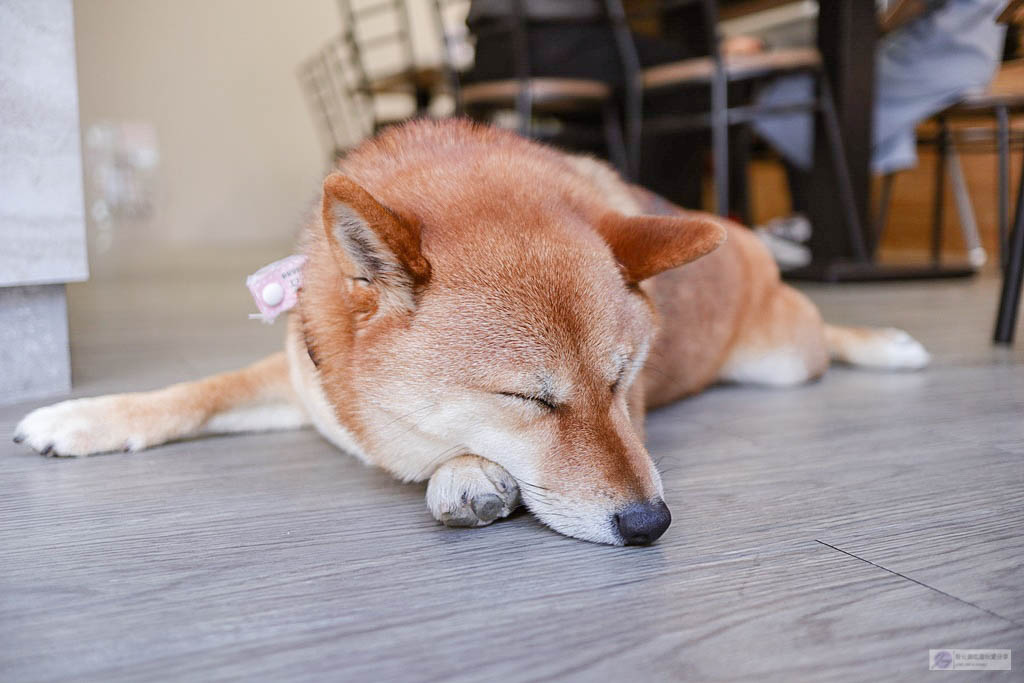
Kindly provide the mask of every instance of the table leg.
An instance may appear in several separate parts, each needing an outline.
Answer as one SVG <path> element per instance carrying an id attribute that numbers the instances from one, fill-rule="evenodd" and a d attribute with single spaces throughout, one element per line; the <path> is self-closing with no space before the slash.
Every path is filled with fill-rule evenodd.
<path id="1" fill-rule="evenodd" d="M 818 43 L 836 106 L 840 132 L 846 153 L 854 200 L 862 225 L 870 225 L 872 121 L 874 106 L 875 50 L 878 34 L 874 3 L 843 0 L 819 0 Z M 816 218 L 815 229 L 833 233 L 832 239 L 822 241 L 829 246 L 830 253 L 815 254 L 815 259 L 851 258 L 855 255 L 839 210 Z M 816 147 L 824 147 L 822 136 L 816 137 Z M 827 196 L 831 188 L 821 186 L 820 191 Z M 827 183 L 832 179 L 826 177 L 823 182 Z M 830 185 L 833 193 L 836 185 Z"/>

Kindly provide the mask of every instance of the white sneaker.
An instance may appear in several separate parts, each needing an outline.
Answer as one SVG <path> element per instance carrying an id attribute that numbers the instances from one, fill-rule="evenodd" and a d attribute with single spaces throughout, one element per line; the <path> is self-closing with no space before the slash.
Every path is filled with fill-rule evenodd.
<path id="1" fill-rule="evenodd" d="M 768 248 L 771 252 L 780 269 L 784 271 L 806 266 L 812 261 L 811 249 L 802 244 L 780 237 L 765 227 L 754 228 L 755 233 Z"/>
<path id="2" fill-rule="evenodd" d="M 784 239 L 800 243 L 804 243 L 808 241 L 812 233 L 812 226 L 810 222 L 804 215 L 797 213 L 791 215 L 773 219 L 759 227 L 769 231 L 775 235 Z"/>

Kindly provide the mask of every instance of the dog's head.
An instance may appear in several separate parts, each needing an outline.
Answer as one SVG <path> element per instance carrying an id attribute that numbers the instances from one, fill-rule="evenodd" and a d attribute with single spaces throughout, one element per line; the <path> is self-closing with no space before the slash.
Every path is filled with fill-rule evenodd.
<path id="1" fill-rule="evenodd" d="M 424 479 L 447 458 L 470 452 L 501 465 L 519 482 L 525 503 L 544 523 L 569 536 L 613 544 L 650 542 L 670 523 L 660 478 L 633 424 L 643 403 L 643 391 L 636 381 L 656 332 L 656 314 L 639 284 L 661 271 L 687 263 L 713 250 L 724 238 L 724 230 L 715 221 L 695 216 L 625 216 L 610 209 L 594 211 L 520 189 L 473 200 L 456 191 L 449 200 L 416 192 L 401 207 L 387 206 L 345 175 L 333 174 L 324 184 L 322 232 L 311 249 L 302 302 L 306 337 L 326 394 L 340 420 L 383 465 L 405 479 Z"/>

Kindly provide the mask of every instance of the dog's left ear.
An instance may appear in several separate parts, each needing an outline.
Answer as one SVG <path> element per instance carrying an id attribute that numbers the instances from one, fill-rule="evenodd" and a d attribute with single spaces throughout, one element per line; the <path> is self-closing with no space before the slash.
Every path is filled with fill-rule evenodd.
<path id="1" fill-rule="evenodd" d="M 357 183 L 340 173 L 333 173 L 324 181 L 322 215 L 325 233 L 338 266 L 344 275 L 363 282 L 385 299 L 411 302 L 412 289 L 426 283 L 430 276 L 430 265 L 421 252 L 419 223 L 397 214 L 380 203 Z"/>
<path id="2" fill-rule="evenodd" d="M 600 219 L 598 229 L 609 245 L 615 257 L 622 266 L 628 281 L 634 284 L 667 270 L 693 261 L 713 251 L 725 241 L 727 234 L 724 226 L 709 216 L 694 213 L 669 216 L 655 216 L 651 215 L 627 216 L 611 211 Z"/>

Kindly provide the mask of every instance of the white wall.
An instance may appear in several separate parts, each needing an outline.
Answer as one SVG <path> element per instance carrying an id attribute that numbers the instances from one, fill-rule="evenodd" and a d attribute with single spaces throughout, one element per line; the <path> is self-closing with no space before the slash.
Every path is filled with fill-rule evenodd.
<path id="1" fill-rule="evenodd" d="M 110 253 L 93 254 L 94 271 L 128 258 L 143 259 L 188 248 L 288 244 L 294 235 L 303 210 L 316 191 L 325 169 L 325 158 L 296 76 L 297 65 L 341 29 L 334 0 L 78 0 L 74 3 L 82 132 L 98 121 L 151 123 L 157 134 L 160 156 L 152 215 L 142 220 L 116 222 Z"/>

